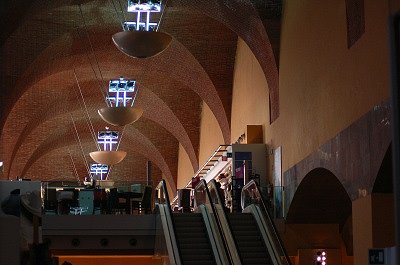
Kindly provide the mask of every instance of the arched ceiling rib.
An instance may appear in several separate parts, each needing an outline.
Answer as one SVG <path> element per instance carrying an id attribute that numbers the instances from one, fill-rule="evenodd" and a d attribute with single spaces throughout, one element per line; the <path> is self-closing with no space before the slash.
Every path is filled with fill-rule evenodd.
<path id="1" fill-rule="evenodd" d="M 275 59 L 273 47 L 264 25 L 257 11 L 250 0 L 231 0 L 227 1 L 215 0 L 201 0 L 193 1 L 189 6 L 185 0 L 171 0 L 175 6 L 186 6 L 193 10 L 199 11 L 212 18 L 222 23 L 239 36 L 245 41 L 252 51 L 260 64 L 268 83 L 269 92 L 272 103 L 276 102 L 278 104 L 271 104 L 271 123 L 279 116 L 279 77 L 278 64 Z"/>
<path id="2" fill-rule="evenodd" d="M 80 150 L 78 152 L 83 150 L 87 163 L 93 163 L 88 154 L 91 151 L 95 151 L 97 150 L 90 134 L 87 130 L 79 130 L 76 134 L 73 128 L 69 127 L 59 128 L 59 129 L 50 135 L 33 151 L 22 170 L 20 175 L 24 176 L 33 164 L 41 158 L 41 157 L 54 150 L 65 147 L 78 145 Z M 155 145 L 145 136 L 136 129 L 132 127 L 127 127 L 122 137 L 121 141 L 120 150 L 129 150 L 140 153 L 147 157 L 159 167 L 163 174 L 172 185 L 170 186 L 174 187 L 176 182 L 167 163 L 165 155 L 162 155 Z M 85 127 L 81 123 L 77 122 L 76 127 L 80 129 Z M 95 123 L 94 127 L 98 129 L 99 125 Z M 80 172 L 81 174 L 85 174 L 87 172 Z M 87 148 L 83 148 L 84 145 Z"/>
<path id="3" fill-rule="evenodd" d="M 0 72 L 0 85 L 6 89 L 0 89 L 0 111 L 1 144 L 0 157 L 10 169 L 10 179 L 21 169 L 28 174 L 35 175 L 34 169 L 44 168 L 37 161 L 49 158 L 58 150 L 71 150 L 71 156 L 56 155 L 62 159 L 76 161 L 80 172 L 84 169 L 82 161 L 78 163 L 79 150 L 69 120 L 71 114 L 82 134 L 84 148 L 90 148 L 93 140 L 86 121 L 86 113 L 82 107 L 74 78 L 74 70 L 79 81 L 95 130 L 103 129 L 105 125 L 97 115 L 96 110 L 105 106 L 100 90 L 105 91 L 109 79 L 121 76 L 137 79 L 139 89 L 137 105 L 145 109 L 143 117 L 133 125 L 126 127 L 123 145 L 132 152 L 139 152 L 139 161 L 129 158 L 133 168 L 140 165 L 146 157 L 151 159 L 168 179 L 171 186 L 175 190 L 179 144 L 183 146 L 188 155 L 194 171 L 199 167 L 198 154 L 199 150 L 201 109 L 203 102 L 209 106 L 220 127 L 225 143 L 230 143 L 230 120 L 233 74 L 236 49 L 237 34 L 247 42 L 259 60 L 264 70 L 273 65 L 270 61 L 270 44 L 264 29 L 258 27 L 263 24 L 247 1 L 191 1 L 169 0 L 160 29 L 173 35 L 173 42 L 165 52 L 156 57 L 148 59 L 132 59 L 119 52 L 111 41 L 111 36 L 121 30 L 112 2 L 104 0 L 81 1 L 83 18 L 75 1 L 48 0 L 42 1 L 31 1 L 28 9 L 19 11 L 27 15 L 18 19 L 12 32 L 8 32 L 1 41 Z M 233 14 L 226 5 L 228 2 L 242 8 L 240 13 Z M 125 179 L 130 171 L 126 169 L 119 178 Z M 276 78 L 273 72 L 267 79 L 271 88 L 270 78 Z M 104 79 L 99 89 L 100 75 Z"/>
<path id="4" fill-rule="evenodd" d="M 23 115 L 31 117 L 22 130 L 22 123 L 20 129 L 13 128 L 8 134 L 13 135 L 13 139 L 9 139 L 8 144 L 14 149 L 10 152 L 11 158 L 7 161 L 10 169 L 13 164 L 13 160 L 18 150 L 22 143 L 34 129 L 41 125 L 47 119 L 60 115 L 65 115 L 64 119 L 69 119 L 68 112 L 76 111 L 80 111 L 83 116 L 87 118 L 82 100 L 80 96 L 78 87 L 75 83 L 70 86 L 64 87 L 55 95 L 50 97 L 52 99 L 45 105 L 37 104 L 37 102 L 30 100 L 29 93 L 34 93 L 34 91 L 41 89 L 49 89 L 49 94 L 52 88 L 42 88 L 42 85 L 50 82 L 44 80 L 31 88 L 31 92 L 27 92 L 27 102 L 24 104 L 22 100 L 15 106 L 16 108 L 10 116 L 10 124 L 15 119 L 17 119 L 19 114 L 25 109 L 25 105 L 29 104 L 32 108 L 32 113 Z M 165 128 L 181 143 L 188 154 L 192 163 L 193 170 L 196 170 L 198 166 L 196 154 L 192 143 L 185 129 L 180 121 L 169 107 L 148 88 L 141 89 L 137 99 L 137 106 L 145 109 L 143 117 L 152 120 Z M 80 86 L 85 94 L 84 98 L 91 114 L 97 118 L 96 109 L 97 105 L 92 102 L 102 100 L 97 89 L 87 90 L 84 88 L 96 86 L 96 82 L 90 82 L 80 82 Z M 71 76 L 71 73 L 63 72 L 58 75 L 65 76 Z M 194 98 L 192 94 L 188 99 Z M 53 76 L 55 80 L 59 79 Z"/>

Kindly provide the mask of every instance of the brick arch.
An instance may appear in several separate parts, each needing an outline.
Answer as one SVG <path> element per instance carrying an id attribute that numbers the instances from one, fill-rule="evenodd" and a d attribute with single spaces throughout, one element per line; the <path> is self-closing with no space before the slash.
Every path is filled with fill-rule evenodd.
<path id="1" fill-rule="evenodd" d="M 268 85 L 270 100 L 271 115 L 270 119 L 271 123 L 279 117 L 279 74 L 278 65 L 275 59 L 273 48 L 269 37 L 266 31 L 263 23 L 257 11 L 254 7 L 250 0 L 237 0 L 223 1 L 213 0 L 193 1 L 189 6 L 185 0 L 174 0 L 172 4 L 186 6 L 194 11 L 199 11 L 223 24 L 243 39 L 252 51 L 259 63 L 265 75 Z"/>
<path id="2" fill-rule="evenodd" d="M 101 29 L 89 29 L 92 34 L 92 39 L 96 38 L 95 54 L 101 67 L 108 68 L 113 67 L 113 72 L 119 72 L 118 75 L 130 76 L 135 75 L 137 80 L 147 76 L 145 72 L 150 69 L 154 72 L 158 73 L 159 79 L 156 79 L 157 75 L 153 76 L 153 82 L 162 84 L 163 78 L 179 80 L 183 85 L 182 89 L 190 88 L 210 107 L 220 126 L 225 143 L 230 143 L 230 125 L 220 97 L 218 92 L 207 72 L 186 47 L 174 39 L 169 48 L 159 56 L 145 60 L 129 58 L 118 51 L 111 41 L 111 35 L 116 31 L 115 27 L 105 28 Z M 88 54 L 84 53 L 88 50 L 86 37 L 77 36 L 73 33 L 66 33 L 41 53 L 36 59 L 22 75 L 16 85 L 16 89 L 21 93 L 34 83 L 55 72 L 76 67 L 78 72 L 81 66 L 91 71 L 85 72 L 94 76 L 87 59 Z M 93 57 L 91 60 L 96 71 L 97 66 L 94 61 L 93 55 L 88 55 Z M 54 54 L 59 55 L 56 58 Z"/>
<path id="3" fill-rule="evenodd" d="M 190 159 L 194 170 L 198 167 L 197 156 L 192 143 L 183 126 L 172 110 L 159 98 L 151 91 L 146 89 L 142 89 L 137 99 L 137 106 L 141 107 L 145 110 L 143 116 L 148 119 L 155 121 L 166 129 L 182 144 Z M 83 108 L 77 86 L 73 84 L 69 87 L 62 88 L 63 90 L 71 92 L 74 88 L 78 94 L 74 95 L 70 93 L 67 94 L 67 100 L 66 102 L 62 93 L 57 97 L 52 99 L 52 103 L 39 109 L 39 106 L 32 106 L 35 111 L 31 116 L 19 135 L 13 147 L 10 160 L 6 163 L 10 165 L 8 176 L 10 173 L 14 157 L 17 153 L 19 148 L 27 136 L 36 128 L 42 124 L 45 120 L 55 116 L 64 114 L 69 111 L 77 111 Z M 89 90 L 90 95 L 85 95 L 85 100 L 87 104 L 91 101 L 99 101 L 99 92 L 91 90 Z M 20 113 L 25 108 L 25 104 L 21 103 L 22 107 L 18 109 L 18 103 L 15 107 L 14 113 Z M 94 106 L 88 105 L 90 113 L 95 115 L 97 119 L 96 109 L 91 108 Z M 81 88 L 89 86 L 91 82 L 86 82 L 81 82 Z M 29 90 L 34 91 L 39 89 L 40 85 L 38 84 L 34 86 Z M 60 107 L 60 101 L 69 106 L 65 109 Z M 10 115 L 11 123 L 15 116 Z M 79 102 L 73 102 L 74 98 L 79 100 Z M 68 73 L 60 73 L 61 76 Z M 42 83 L 49 83 L 44 80 Z M 16 138 L 14 134 L 12 138 Z M 82 111 L 83 115 L 86 114 Z"/>
<path id="4" fill-rule="evenodd" d="M 298 187 L 288 210 L 286 221 L 290 223 L 321 224 L 337 223 L 343 225 L 344 223 L 351 214 L 352 208 L 351 200 L 344 187 L 336 176 L 330 171 L 324 168 L 315 168 L 308 173 L 302 180 Z"/>
<path id="5" fill-rule="evenodd" d="M 174 184 L 170 187 L 176 187 L 174 178 L 173 177 L 169 166 L 166 162 L 164 157 L 153 143 L 145 136 L 138 131 L 132 128 L 128 128 L 126 132 L 128 140 L 128 144 L 124 147 L 121 143 L 120 150 L 130 150 L 141 153 L 147 157 L 158 166 L 169 182 L 169 183 Z M 79 145 L 75 138 L 75 133 L 72 128 L 66 129 L 62 128 L 53 133 L 34 150 L 21 171 L 20 175 L 25 175 L 31 166 L 43 156 L 50 152 L 50 151 L 69 146 Z M 80 138 L 83 144 L 87 147 L 91 147 L 94 152 L 96 150 L 95 146 L 89 133 L 81 130 L 79 133 Z M 87 161 L 92 161 L 88 154 L 85 154 Z M 78 129 L 83 127 L 79 124 L 78 124 Z"/>
<path id="6" fill-rule="evenodd" d="M 210 105 L 212 109 L 219 109 L 216 118 L 223 121 L 224 125 L 223 127 L 225 142 L 228 142 L 230 133 L 229 125 L 220 100 L 216 93 L 208 93 L 205 83 L 207 82 L 202 82 L 200 78 L 192 79 L 191 76 L 207 76 L 200 66 L 196 69 L 187 70 L 177 67 L 172 68 L 167 65 L 171 60 L 161 66 L 155 62 L 144 64 L 140 61 L 138 62 L 141 68 L 135 72 L 143 72 L 147 65 L 154 65 L 156 71 L 161 79 L 168 77 L 175 76 L 183 81 L 185 86 L 189 86 L 193 88 L 197 87 L 201 88 L 195 92 L 205 99 L 206 103 Z M 80 65 L 84 65 L 85 61 L 82 54 L 79 54 L 74 57 L 73 56 L 55 61 L 45 64 L 46 56 L 43 55 L 43 58 L 38 58 L 37 62 L 38 67 L 31 66 L 31 71 L 27 71 L 24 80 L 34 80 L 46 76 L 53 76 L 61 69 L 69 68 L 69 70 L 76 60 Z M 160 119 L 164 124 L 169 126 L 169 128 L 174 130 L 176 134 L 183 136 L 179 138 L 188 154 L 194 170 L 198 167 L 197 155 L 198 149 L 198 136 L 189 136 L 191 143 L 190 145 L 187 134 L 188 128 L 185 128 L 186 132 L 182 129 L 183 125 L 177 126 L 176 118 L 170 120 L 176 122 L 166 123 L 167 119 Z M 79 76 L 81 71 L 82 72 L 87 75 L 92 74 L 90 66 L 86 63 L 86 68 L 76 69 Z M 177 56 L 174 53 L 167 56 L 174 58 L 172 59 L 176 60 L 172 63 L 178 66 L 181 65 L 180 61 L 183 56 Z M 121 60 L 126 60 L 125 64 L 129 64 L 132 62 L 120 54 L 114 52 L 112 54 L 121 56 Z M 196 60 L 187 52 L 182 53 L 188 58 L 184 59 L 190 61 Z M 106 53 L 110 49 L 116 50 L 115 47 L 104 46 L 102 51 Z M 178 74 L 186 74 L 187 78 L 180 78 Z M 175 69 L 175 73 L 168 72 L 168 69 Z M 122 67 L 119 69 L 128 69 L 133 67 Z M 130 75 L 131 72 L 125 70 L 126 75 Z M 208 81 L 208 86 L 212 88 L 212 83 Z M 19 86 L 28 87 L 26 83 Z M 199 126 L 190 126 L 190 128 L 195 128 Z M 97 50 L 97 54 L 102 53 Z M 158 114 L 153 117 L 159 117 Z M 183 46 L 180 50 L 184 50 Z M 109 58 L 105 58 L 106 62 Z M 199 82 L 202 85 L 199 87 Z"/>
<path id="7" fill-rule="evenodd" d="M 81 181 L 88 175 L 87 170 L 85 167 L 79 147 L 75 146 L 69 146 L 51 150 L 39 158 L 30 168 L 23 177 L 34 180 L 51 181 Z M 123 162 L 111 168 L 109 179 L 113 180 L 117 182 L 123 181 L 132 182 L 140 182 L 144 183 L 147 181 L 146 170 L 146 164 L 149 158 L 137 152 L 127 149 L 128 153 Z M 158 166 L 153 161 L 153 169 L 152 178 L 153 184 L 157 184 L 161 179 L 162 174 Z M 136 167 L 130 167 L 124 166 L 134 163 L 135 163 Z M 78 177 L 75 173 L 75 168 L 78 173 Z M 42 179 L 44 175 L 46 178 Z"/>

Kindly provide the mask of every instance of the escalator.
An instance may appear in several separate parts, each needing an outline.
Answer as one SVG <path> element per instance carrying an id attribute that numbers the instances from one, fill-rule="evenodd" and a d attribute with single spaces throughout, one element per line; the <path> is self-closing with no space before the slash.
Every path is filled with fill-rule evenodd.
<path id="1" fill-rule="evenodd" d="M 198 213 L 172 213 L 169 201 L 168 193 L 163 179 L 156 189 L 157 193 L 156 204 L 156 211 L 157 215 L 156 228 L 157 232 L 156 238 L 155 255 L 165 257 L 164 264 L 179 265 L 230 265 L 226 255 L 223 242 L 218 231 L 218 227 L 214 219 L 205 205 L 198 206 Z M 160 241 L 157 238 L 162 238 Z"/>
<path id="2" fill-rule="evenodd" d="M 266 247 L 259 229 L 254 217 L 251 213 L 230 213 L 227 215 L 230 228 L 235 242 L 243 265 L 273 265 L 271 258 L 268 252 L 266 251 L 267 247 Z"/>
<path id="3" fill-rule="evenodd" d="M 227 213 L 222 203 L 216 183 L 212 180 L 207 184 L 204 180 L 197 185 L 195 192 L 195 199 L 199 213 L 172 213 L 170 206 L 167 192 L 165 186 L 165 182 L 162 181 L 157 189 L 159 196 L 156 204 L 159 210 L 161 228 L 167 250 L 165 256 L 167 256 L 171 265 L 194 265 L 199 264 L 212 265 L 292 265 L 285 250 L 271 218 L 266 210 L 256 184 L 250 183 L 242 194 L 248 193 L 252 195 L 243 197 L 244 205 L 242 213 Z"/>
<path id="4" fill-rule="evenodd" d="M 251 181 L 243 187 L 241 197 L 242 207 L 243 211 L 234 213 L 227 212 L 221 199 L 220 192 L 215 180 L 211 180 L 207 185 L 211 197 L 210 201 L 214 204 L 215 211 L 214 212 L 219 223 L 222 228 L 223 237 L 233 264 L 236 265 L 256 265 L 260 264 L 267 265 L 291 265 L 290 260 L 284 248 L 283 244 L 275 227 L 274 222 L 269 214 L 262 197 L 255 182 Z"/>
<path id="5" fill-rule="evenodd" d="M 187 265 L 216 265 L 215 260 L 209 239 L 207 233 L 206 227 L 201 213 L 174 213 L 173 216 L 174 229 L 182 264 Z"/>

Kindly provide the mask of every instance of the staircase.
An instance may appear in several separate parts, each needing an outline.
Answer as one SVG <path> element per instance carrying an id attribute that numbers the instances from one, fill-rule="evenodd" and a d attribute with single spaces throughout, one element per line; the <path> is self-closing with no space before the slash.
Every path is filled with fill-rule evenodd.
<path id="1" fill-rule="evenodd" d="M 268 253 L 265 245 L 256 222 L 252 214 L 248 213 L 232 213 L 228 214 L 227 213 L 228 221 L 230 224 L 232 234 L 236 243 L 239 254 L 243 265 L 273 265 L 270 257 Z"/>
<path id="2" fill-rule="evenodd" d="M 215 261 L 213 253 L 211 248 L 210 243 L 205 225 L 201 213 L 174 213 L 173 218 L 175 235 L 181 259 L 182 265 L 215 265 Z"/>

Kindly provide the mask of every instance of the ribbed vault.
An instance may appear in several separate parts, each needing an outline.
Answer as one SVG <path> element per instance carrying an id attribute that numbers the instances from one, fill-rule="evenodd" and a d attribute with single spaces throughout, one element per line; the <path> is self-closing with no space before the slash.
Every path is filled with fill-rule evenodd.
<path id="1" fill-rule="evenodd" d="M 120 30 L 120 22 L 111 1 L 102 0 L 88 1 L 76 1 L 47 0 L 43 1 L 27 1 L 25 6 L 16 0 L 14 9 L 8 3 L 3 11 L 4 17 L 10 17 L 14 14 L 25 15 L 12 19 L 13 25 L 1 21 L 1 26 L 9 29 L 1 34 L 0 83 L 4 89 L 0 90 L 0 117 L 1 139 L 0 159 L 5 165 L 5 171 L 1 178 L 12 179 L 19 175 L 42 180 L 83 179 L 87 173 L 86 164 L 91 162 L 88 152 L 95 150 L 94 138 L 97 131 L 107 126 L 98 116 L 97 109 L 105 106 L 104 96 L 109 80 L 122 76 L 137 80 L 139 90 L 136 105 L 144 109 L 143 117 L 133 125 L 116 129 L 124 133 L 120 148 L 129 151 L 125 162 L 112 168 L 111 177 L 121 180 L 143 179 L 146 159 L 152 161 L 155 166 L 156 178 L 166 177 L 172 189 L 176 189 L 179 144 L 183 147 L 195 172 L 202 161 L 198 161 L 201 111 L 203 103 L 208 105 L 214 115 L 223 135 L 223 144 L 230 143 L 230 123 L 233 76 L 237 40 L 238 35 L 248 43 L 266 74 L 271 95 L 275 95 L 277 75 L 277 69 L 272 48 L 262 21 L 250 1 L 191 1 L 169 0 L 163 18 L 160 29 L 172 35 L 173 40 L 169 48 L 157 57 L 146 59 L 135 59 L 127 57 L 116 49 L 111 40 L 111 36 Z"/>

